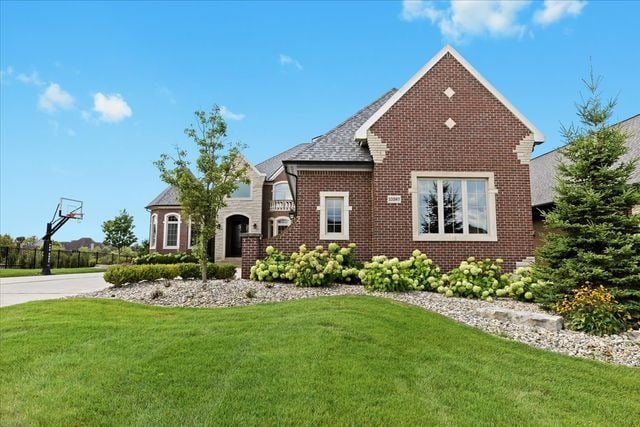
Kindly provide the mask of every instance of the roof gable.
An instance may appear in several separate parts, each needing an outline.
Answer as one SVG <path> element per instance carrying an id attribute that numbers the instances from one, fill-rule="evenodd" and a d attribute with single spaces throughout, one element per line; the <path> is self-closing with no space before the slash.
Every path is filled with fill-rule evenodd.
<path id="1" fill-rule="evenodd" d="M 355 135 L 356 140 L 366 141 L 368 136 L 368 130 L 402 97 L 423 77 L 448 53 L 457 61 L 498 100 L 533 133 L 534 142 L 539 143 L 544 141 L 544 134 L 538 129 L 521 113 L 490 83 L 450 45 L 446 45 L 433 57 L 397 91 L 372 115 L 356 130 Z"/>

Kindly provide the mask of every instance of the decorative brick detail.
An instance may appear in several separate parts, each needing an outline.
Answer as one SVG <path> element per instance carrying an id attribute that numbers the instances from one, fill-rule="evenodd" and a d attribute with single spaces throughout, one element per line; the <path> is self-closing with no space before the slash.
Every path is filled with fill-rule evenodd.
<path id="1" fill-rule="evenodd" d="M 531 155 L 534 145 L 533 134 L 530 134 L 523 138 L 513 151 L 517 156 L 521 164 L 530 164 Z"/>
<path id="2" fill-rule="evenodd" d="M 259 233 L 244 233 L 241 235 L 242 239 L 242 252 L 241 277 L 244 279 L 249 279 L 251 268 L 259 258 L 262 258 L 261 245 L 261 241 L 262 235 Z"/>
<path id="3" fill-rule="evenodd" d="M 373 125 L 370 129 L 387 147 L 384 163 L 374 164 L 372 195 L 371 253 L 404 258 L 408 257 L 414 249 L 419 249 L 427 254 L 445 270 L 454 267 L 469 256 L 484 258 L 504 258 L 507 271 L 515 268 L 515 263 L 533 254 L 533 233 L 531 217 L 529 166 L 520 162 L 513 152 L 523 139 L 531 140 L 531 131 L 477 80 L 451 55 L 447 54 Z M 387 204 L 387 195 L 407 194 L 411 181 L 411 171 L 494 172 L 495 186 L 501 190 L 496 196 L 496 221 L 497 241 L 413 241 L 412 218 L 412 202 L 403 200 L 401 204 Z M 454 87 L 457 94 L 450 99 L 443 95 L 443 88 Z M 442 124 L 451 116 L 458 123 L 451 130 Z M 359 216 L 353 215 L 352 225 Z"/>
<path id="4" fill-rule="evenodd" d="M 368 147 L 374 162 L 375 163 L 382 163 L 385 157 L 388 150 L 387 144 L 383 143 L 381 138 L 377 137 L 370 129 L 368 132 L 367 141 Z"/>

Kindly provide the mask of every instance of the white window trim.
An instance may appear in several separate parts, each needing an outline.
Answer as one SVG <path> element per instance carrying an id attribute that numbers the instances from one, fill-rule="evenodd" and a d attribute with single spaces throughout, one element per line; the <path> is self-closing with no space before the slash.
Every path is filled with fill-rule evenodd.
<path id="1" fill-rule="evenodd" d="M 189 219 L 188 228 L 187 248 L 188 249 L 192 249 L 192 242 L 191 244 L 192 238 L 192 226 L 193 224 L 191 219 Z"/>
<path id="2" fill-rule="evenodd" d="M 157 213 L 155 213 L 151 215 L 150 233 L 149 236 L 149 248 L 152 249 L 156 249 L 157 243 L 157 236 L 158 228 L 157 230 L 158 221 L 158 217 Z M 154 227 L 155 229 L 155 236 L 154 233 Z"/>
<path id="3" fill-rule="evenodd" d="M 279 216 L 281 217 L 277 217 L 270 220 L 271 221 L 272 231 L 272 237 L 274 237 L 278 235 L 278 221 L 283 219 L 288 221 L 288 226 L 292 225 L 291 224 L 291 221 L 289 217 L 285 216 Z"/>
<path id="4" fill-rule="evenodd" d="M 249 201 L 253 200 L 253 180 L 250 180 L 249 184 L 248 182 L 249 188 L 249 197 L 232 197 L 231 195 L 226 199 L 230 200 Z M 240 183 L 243 184 L 245 183 Z"/>
<path id="5" fill-rule="evenodd" d="M 181 214 L 173 212 L 169 212 L 164 215 L 163 226 L 164 233 L 163 238 L 163 249 L 179 249 L 180 245 L 180 238 L 181 218 Z M 177 231 L 177 237 L 175 246 L 167 246 L 167 234 L 168 222 L 167 217 L 172 215 L 178 218 L 177 226 L 178 224 Z"/>
<path id="6" fill-rule="evenodd" d="M 334 191 L 330 192 L 320 192 L 320 204 L 317 208 L 320 214 L 320 235 L 319 240 L 349 240 L 349 213 L 352 209 L 349 203 L 349 192 L 337 192 Z M 339 197 L 343 198 L 342 225 L 342 233 L 326 233 L 326 197 L 332 198 L 333 197 Z"/>
<path id="7" fill-rule="evenodd" d="M 289 187 L 289 184 L 287 181 L 279 181 L 272 184 L 272 200 L 277 201 L 275 200 L 280 200 L 275 198 L 276 190 L 275 192 L 275 187 L 279 185 L 283 185 L 283 184 Z M 285 201 L 293 200 L 293 197 L 289 198 L 291 199 L 283 199 L 281 200 Z M 290 196 L 291 195 L 292 196 L 290 188 L 288 188 Z"/>
<path id="8" fill-rule="evenodd" d="M 412 200 L 412 218 L 413 240 L 416 241 L 497 241 L 496 222 L 496 195 L 498 191 L 495 187 L 494 172 L 462 172 L 440 171 L 413 171 L 411 174 L 411 187 L 409 190 Z M 445 234 L 441 226 L 438 234 L 434 234 L 420 233 L 419 209 L 417 183 L 418 178 L 432 178 L 471 179 L 478 178 L 487 179 L 487 216 L 488 234 L 468 234 L 467 219 L 468 213 L 466 195 L 466 186 L 463 186 L 463 197 L 464 233 L 460 234 Z M 442 202 L 439 201 L 440 209 L 442 209 Z M 441 192 L 439 187 L 439 199 Z M 438 215 L 441 219 L 442 214 Z"/>

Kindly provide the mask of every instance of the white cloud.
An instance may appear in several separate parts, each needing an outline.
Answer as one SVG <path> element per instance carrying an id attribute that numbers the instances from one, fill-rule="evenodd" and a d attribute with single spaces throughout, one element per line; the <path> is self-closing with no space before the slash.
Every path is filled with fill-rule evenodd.
<path id="1" fill-rule="evenodd" d="M 41 86 L 45 84 L 45 82 L 40 79 L 38 74 L 37 71 L 32 71 L 31 74 L 27 75 L 28 74 L 21 73 L 16 76 L 16 79 L 22 83 L 29 85 L 31 84 L 39 86 Z"/>
<path id="2" fill-rule="evenodd" d="M 292 66 L 299 70 L 302 70 L 303 68 L 300 62 L 297 60 L 285 54 L 280 54 L 279 57 L 279 62 L 281 66 Z"/>
<path id="3" fill-rule="evenodd" d="M 245 118 L 245 114 L 239 113 L 235 113 L 231 111 L 225 106 L 224 105 L 220 107 L 220 113 L 222 117 L 226 120 L 239 121 L 243 120 Z"/>
<path id="4" fill-rule="evenodd" d="M 586 5 L 586 1 L 576 0 L 545 0 L 543 8 L 536 11 L 534 15 L 534 22 L 540 25 L 545 26 L 558 21 L 567 16 L 576 16 L 580 14 L 582 10 Z"/>
<path id="5" fill-rule="evenodd" d="M 100 114 L 99 119 L 106 122 L 118 122 L 128 117 L 132 117 L 132 110 L 130 107 L 120 94 L 105 95 L 99 92 L 94 95 L 94 105 L 93 110 Z M 87 119 L 87 115 L 86 112 L 81 112 L 83 118 Z"/>
<path id="6" fill-rule="evenodd" d="M 67 128 L 66 130 L 66 134 L 71 137 L 75 137 L 76 136 L 76 132 L 72 129 L 71 128 Z"/>
<path id="7" fill-rule="evenodd" d="M 467 37 L 488 35 L 492 37 L 507 37 L 512 36 L 521 37 L 526 31 L 526 26 L 519 21 L 519 13 L 531 3 L 527 0 L 511 1 L 502 0 L 486 1 L 461 0 L 450 2 L 449 7 L 445 8 L 438 8 L 432 2 L 419 0 L 404 0 L 401 18 L 407 21 L 428 20 L 438 26 L 443 36 L 454 41 L 460 41 Z"/>
<path id="8" fill-rule="evenodd" d="M 74 98 L 69 93 L 65 91 L 56 83 L 51 83 L 40 96 L 39 99 L 38 106 L 42 109 L 49 112 L 53 112 L 59 109 L 68 109 L 72 107 L 74 102 Z"/>
<path id="9" fill-rule="evenodd" d="M 56 120 L 50 119 L 52 120 L 48 120 L 48 123 L 54 135 L 54 136 L 58 136 L 61 130 L 62 131 L 68 136 L 71 137 L 75 137 L 76 133 L 73 129 L 69 128 L 63 128 L 60 123 Z"/>
<path id="10" fill-rule="evenodd" d="M 12 76 L 14 71 L 12 67 L 10 66 L 9 66 L 4 70 L 0 70 L 0 83 L 4 83 L 6 78 Z"/>

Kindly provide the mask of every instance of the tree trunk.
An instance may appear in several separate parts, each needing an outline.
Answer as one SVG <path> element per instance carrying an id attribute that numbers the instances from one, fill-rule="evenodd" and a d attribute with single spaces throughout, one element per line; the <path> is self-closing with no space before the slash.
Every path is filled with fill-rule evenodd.
<path id="1" fill-rule="evenodd" d="M 206 283 L 208 279 L 207 274 L 207 268 L 208 260 L 206 256 L 206 255 L 202 257 L 201 258 L 201 263 L 202 279 L 203 283 Z"/>

